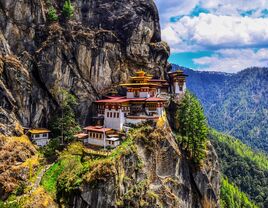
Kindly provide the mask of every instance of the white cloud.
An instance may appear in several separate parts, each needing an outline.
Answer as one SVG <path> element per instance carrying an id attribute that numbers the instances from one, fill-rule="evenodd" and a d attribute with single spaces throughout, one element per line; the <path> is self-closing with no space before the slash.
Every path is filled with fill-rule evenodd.
<path id="1" fill-rule="evenodd" d="M 267 0 L 218 0 L 200 0 L 199 2 L 200 6 L 210 11 L 214 14 L 221 15 L 235 15 L 239 16 L 241 12 L 252 11 L 253 11 L 253 16 L 256 12 L 256 14 L 260 14 L 259 11 L 268 8 L 268 4 Z"/>
<path id="2" fill-rule="evenodd" d="M 160 15 L 160 19 L 163 27 L 165 26 L 165 24 L 169 22 L 171 17 L 172 17 L 189 14 L 194 8 L 197 4 L 199 0 L 155 0 L 156 4 L 157 4 Z"/>
<path id="3" fill-rule="evenodd" d="M 156 4 L 158 7 L 160 13 L 161 21 L 163 27 L 168 23 L 170 18 L 176 16 L 182 16 L 189 15 L 196 6 L 206 9 L 212 14 L 221 15 L 240 16 L 241 12 L 253 11 L 252 16 L 255 17 L 261 17 L 261 11 L 268 8 L 268 0 L 155 0 Z"/>
<path id="4" fill-rule="evenodd" d="M 212 71 L 216 71 L 227 72 L 232 73 L 240 71 L 250 66 L 267 67 L 268 65 L 268 49 L 261 49 L 257 51 L 256 52 L 250 49 L 223 49 L 225 50 L 220 50 L 216 52 L 213 56 L 209 57 L 204 57 L 196 59 L 193 59 L 194 63 L 195 63 L 201 66 L 199 70 Z"/>
<path id="5" fill-rule="evenodd" d="M 263 18 L 263 11 L 268 9 L 268 0 L 189 0 L 155 0 L 160 11 L 160 15 L 162 30 L 162 39 L 166 41 L 171 46 L 171 53 L 190 52 L 208 51 L 215 55 L 208 57 L 204 57 L 193 60 L 195 64 L 199 65 L 200 69 L 204 69 L 212 71 L 236 72 L 245 68 L 252 66 L 268 66 L 268 36 L 268 18 Z M 176 22 L 171 22 L 170 18 L 180 16 Z M 255 52 L 254 48 L 264 48 Z M 202 11 L 206 11 L 206 13 L 199 13 Z"/>
<path id="6" fill-rule="evenodd" d="M 182 47 L 181 43 L 184 42 L 184 45 L 193 46 L 194 48 L 205 49 L 210 49 L 233 48 L 240 47 L 240 48 L 261 46 L 268 45 L 268 19 L 262 18 L 258 18 L 230 16 L 219 16 L 211 14 L 206 14 L 202 13 L 197 17 L 192 17 L 186 16 L 182 18 L 177 22 L 167 24 L 165 28 L 162 31 L 163 39 L 168 42 L 171 46 L 171 48 L 180 48 Z"/>

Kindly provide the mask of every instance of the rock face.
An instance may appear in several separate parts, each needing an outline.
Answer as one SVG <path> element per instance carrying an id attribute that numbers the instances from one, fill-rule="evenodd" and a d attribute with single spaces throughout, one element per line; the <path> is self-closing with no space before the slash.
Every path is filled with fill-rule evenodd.
<path id="1" fill-rule="evenodd" d="M 79 105 L 77 111 L 81 125 L 87 123 L 91 110 L 91 106 L 93 101 L 117 87 L 118 83 L 125 81 L 138 70 L 143 69 L 158 77 L 164 77 L 168 64 L 169 48 L 166 43 L 161 42 L 158 12 L 153 0 L 72 0 L 75 9 L 73 17 L 68 20 L 61 15 L 64 1 L 60 0 L 51 1 L 33 0 L 0 0 L 0 134 L 12 135 L 17 134 L 15 126 L 19 123 L 25 126 L 46 126 L 54 112 L 58 109 L 60 102 L 60 96 L 57 92 L 62 88 L 66 89 L 77 97 Z M 199 170 L 194 170 L 190 163 L 186 160 L 177 145 L 171 131 L 150 129 L 146 138 L 137 136 L 135 145 L 136 151 L 130 153 L 117 160 L 115 165 L 107 168 L 108 172 L 104 176 L 105 170 L 97 172 L 102 180 L 84 182 L 79 191 L 71 194 L 67 200 L 70 207 L 82 208 L 87 207 L 184 207 L 218 207 L 219 168 L 215 152 L 211 146 L 204 167 Z M 52 4 L 59 14 L 59 22 L 50 22 L 47 18 L 47 13 Z"/>
<path id="2" fill-rule="evenodd" d="M 119 83 L 124 81 L 136 70 L 143 69 L 150 72 L 156 76 L 164 76 L 170 49 L 165 43 L 161 42 L 159 20 L 157 9 L 152 0 L 124 0 L 116 1 L 100 0 L 72 1 L 75 10 L 74 15 L 70 20 L 66 20 L 61 14 L 64 1 L 51 1 L 51 4 L 40 0 L 25 1 L 13 0 L 0 0 L 0 98 L 0 123 L 4 125 L 0 130 L 3 134 L 10 134 L 14 133 L 12 126 L 16 120 L 27 126 L 46 126 L 51 116 L 56 109 L 60 101 L 56 92 L 61 88 L 65 88 L 77 97 L 79 106 L 77 111 L 81 124 L 85 124 L 90 113 L 90 107 L 93 101 L 97 98 L 107 93 Z M 53 5 L 59 16 L 59 22 L 50 22 L 47 17 L 48 8 Z"/>
<path id="3" fill-rule="evenodd" d="M 195 169 L 191 163 L 185 159 L 184 154 L 179 148 L 174 137 L 169 129 L 159 129 L 147 128 L 136 133 L 134 137 L 134 150 L 117 160 L 114 165 L 110 165 L 105 168 L 99 169 L 93 169 L 89 174 L 93 179 L 83 183 L 79 191 L 68 196 L 69 207 L 81 208 L 84 207 L 105 208 L 112 207 L 140 207 L 155 208 L 157 207 L 196 208 L 200 207 L 209 208 L 219 207 L 219 186 L 220 178 L 219 165 L 215 151 L 209 143 L 207 157 L 202 168 Z M 97 172 L 97 176 L 92 177 Z"/>

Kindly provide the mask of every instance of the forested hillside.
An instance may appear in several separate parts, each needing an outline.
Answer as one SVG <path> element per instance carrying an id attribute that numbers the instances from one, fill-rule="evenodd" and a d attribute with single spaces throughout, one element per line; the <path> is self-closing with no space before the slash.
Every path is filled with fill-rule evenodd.
<path id="1" fill-rule="evenodd" d="M 219 133 L 214 130 L 211 130 L 209 136 L 213 144 L 216 149 L 218 156 L 220 160 L 221 170 L 223 176 L 227 177 L 229 181 L 235 185 L 260 207 L 264 208 L 268 207 L 268 159 L 267 155 L 260 153 L 255 152 L 250 148 L 235 138 L 224 134 Z M 228 188 L 226 181 L 222 181 L 222 188 Z"/>
<path id="2" fill-rule="evenodd" d="M 221 208 L 257 208 L 257 207 L 253 202 L 249 200 L 245 193 L 241 192 L 238 187 L 234 186 L 233 184 L 229 183 L 228 179 L 224 178 L 222 178 L 221 181 L 221 201 L 220 199 Z"/>
<path id="3" fill-rule="evenodd" d="M 236 74 L 232 74 L 212 72 L 200 72 L 191 70 L 186 68 L 173 65 L 173 69 L 181 68 L 189 75 L 187 84 L 189 89 L 196 95 L 203 105 L 210 126 L 222 132 L 235 136 L 247 144 L 254 148 L 257 148 L 268 152 L 268 72 L 268 68 L 252 68 L 246 69 Z"/>

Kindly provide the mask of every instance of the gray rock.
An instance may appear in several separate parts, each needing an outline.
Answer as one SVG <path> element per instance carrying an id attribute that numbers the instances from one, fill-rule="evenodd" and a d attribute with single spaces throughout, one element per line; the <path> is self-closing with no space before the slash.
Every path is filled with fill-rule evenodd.
<path id="1" fill-rule="evenodd" d="M 46 17 L 50 4 L 43 1 L 37 0 L 30 1 L 8 0 L 0 0 L 0 46 L 0 56 L 3 60 L 4 55 L 11 55 L 21 66 L 28 73 L 28 77 L 13 77 L 1 75 L 0 79 L 3 83 L 7 92 L 2 92 L 1 96 L 8 94 L 14 98 L 14 107 L 12 111 L 23 126 L 46 126 L 51 116 L 58 106 L 59 100 L 55 93 L 55 89 L 64 88 L 68 90 L 77 97 L 79 105 L 78 110 L 79 120 L 82 125 L 87 123 L 91 110 L 91 103 L 108 92 L 119 83 L 125 81 L 137 70 L 143 69 L 159 76 L 164 76 L 169 54 L 169 49 L 167 45 L 161 42 L 159 20 L 157 9 L 152 0 L 130 0 L 111 1 L 105 0 L 87 1 L 73 1 L 75 10 L 74 17 L 67 21 L 60 15 L 64 1 L 54 1 L 53 5 L 58 11 L 60 18 L 60 23 L 50 23 Z M 8 64 L 5 68 L 5 74 L 11 74 L 15 71 Z"/>

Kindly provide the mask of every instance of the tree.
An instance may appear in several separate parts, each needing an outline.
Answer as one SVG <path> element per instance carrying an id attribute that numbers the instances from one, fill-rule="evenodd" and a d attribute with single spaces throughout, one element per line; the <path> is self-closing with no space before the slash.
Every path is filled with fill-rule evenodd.
<path id="1" fill-rule="evenodd" d="M 74 9 L 70 1 L 71 0 L 66 0 L 63 7 L 63 15 L 67 18 L 68 18 L 72 17 L 74 13 Z"/>
<path id="2" fill-rule="evenodd" d="M 190 92 L 186 92 L 185 96 L 183 98 L 177 106 L 177 110 L 176 113 L 175 118 L 178 123 L 178 127 L 176 130 L 179 135 L 179 141 L 184 149 L 189 152 L 191 159 L 196 163 L 200 163 L 205 156 L 206 145 L 207 141 L 208 130 L 206 118 L 204 114 L 202 106 L 199 102 Z"/>
<path id="3" fill-rule="evenodd" d="M 75 106 L 77 105 L 76 98 L 71 94 L 65 90 L 59 90 L 59 91 L 55 93 L 59 94 L 56 96 L 60 98 L 60 110 L 57 114 L 55 118 L 54 117 L 51 124 L 51 128 L 53 133 L 54 138 L 60 137 L 62 142 L 67 142 L 67 143 L 73 140 L 74 139 L 74 135 L 80 131 L 81 131 L 79 124 L 76 121 L 74 110 Z"/>
<path id="4" fill-rule="evenodd" d="M 58 19 L 58 17 L 57 12 L 53 6 L 52 5 L 49 9 L 48 14 L 48 19 L 51 21 L 57 21 Z"/>

